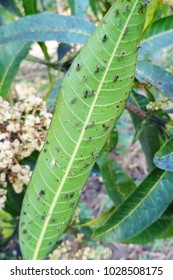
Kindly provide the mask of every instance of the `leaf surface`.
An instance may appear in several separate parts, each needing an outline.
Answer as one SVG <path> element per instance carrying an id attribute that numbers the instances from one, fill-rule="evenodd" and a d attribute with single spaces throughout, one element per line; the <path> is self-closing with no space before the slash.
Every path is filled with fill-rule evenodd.
<path id="1" fill-rule="evenodd" d="M 112 7 L 98 27 L 74 61 L 63 81 L 50 127 L 43 149 L 38 159 L 37 164 L 32 177 L 25 196 L 22 209 L 20 223 L 20 243 L 24 259 L 43 259 L 53 247 L 67 226 L 78 202 L 82 188 L 88 177 L 97 157 L 104 145 L 108 136 L 116 121 L 123 111 L 129 93 L 132 86 L 136 60 L 137 56 L 136 47 L 140 39 L 143 28 L 145 17 L 145 9 L 142 5 L 142 1 L 133 0 L 129 1 L 124 1 L 130 6 L 125 15 L 124 12 L 124 2 L 118 1 Z M 116 9 L 118 9 L 118 15 L 114 14 Z M 121 22 L 120 26 L 116 28 L 117 24 Z"/>
<path id="2" fill-rule="evenodd" d="M 44 12 L 44 13 L 26 16 L 10 24 L 2 26 L 0 29 L 0 44 L 17 41 L 40 41 L 40 42 L 48 40 L 55 40 L 59 42 L 70 43 L 74 43 L 83 44 L 88 38 L 91 33 L 95 28 L 94 24 L 90 22 L 79 17 L 58 15 L 48 12 Z"/>
<path id="3" fill-rule="evenodd" d="M 154 162 L 157 167 L 161 169 L 169 171 L 173 171 L 173 137 L 166 142 L 164 144 L 155 155 L 154 158 Z"/>
<path id="4" fill-rule="evenodd" d="M 10 87 L 19 68 L 20 64 L 24 58 L 25 58 L 29 51 L 30 43 L 20 43 L 16 43 L 4 45 L 3 47 L 0 47 L 0 95 L 4 98 L 6 98 L 8 94 Z"/>
<path id="5" fill-rule="evenodd" d="M 173 199 L 173 194 L 172 173 L 157 169 L 153 170 L 141 184 L 120 206 L 111 216 L 102 227 L 101 227 L 94 232 L 93 237 L 94 239 L 103 241 L 108 242 L 117 242 L 126 240 L 140 233 L 148 227 L 158 219 L 164 212 Z"/>
<path id="6" fill-rule="evenodd" d="M 136 187 L 136 186 L 134 182 L 128 175 L 128 174 L 123 171 L 121 167 L 111 158 L 107 152 L 103 152 L 99 158 L 97 162 L 100 168 L 104 183 L 108 194 L 115 204 L 116 208 L 117 207 L 121 204 L 123 200 L 128 197 L 128 196 Z"/>
<path id="7" fill-rule="evenodd" d="M 166 96 L 170 99 L 173 100 L 173 74 L 172 74 L 158 66 L 147 61 L 141 61 L 137 63 L 137 65 L 136 74 L 140 77 L 145 81 L 160 91 Z"/>

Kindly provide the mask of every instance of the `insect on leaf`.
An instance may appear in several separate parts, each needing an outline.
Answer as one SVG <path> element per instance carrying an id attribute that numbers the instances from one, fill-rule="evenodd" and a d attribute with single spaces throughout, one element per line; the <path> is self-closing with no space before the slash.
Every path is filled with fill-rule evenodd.
<path id="1" fill-rule="evenodd" d="M 79 199 L 82 188 L 87 179 L 94 164 L 115 122 L 121 114 L 123 110 L 130 91 L 132 86 L 136 60 L 137 56 L 137 48 L 143 28 L 145 17 L 145 8 L 140 0 L 125 1 L 118 1 L 114 4 L 74 61 L 63 81 L 50 127 L 44 146 L 39 158 L 25 196 L 21 213 L 20 230 L 20 243 L 22 252 L 24 259 L 43 259 L 48 254 L 64 231 L 68 224 L 71 218 Z M 129 6 L 125 11 L 125 5 Z M 117 74 L 119 78 L 115 80 Z"/>

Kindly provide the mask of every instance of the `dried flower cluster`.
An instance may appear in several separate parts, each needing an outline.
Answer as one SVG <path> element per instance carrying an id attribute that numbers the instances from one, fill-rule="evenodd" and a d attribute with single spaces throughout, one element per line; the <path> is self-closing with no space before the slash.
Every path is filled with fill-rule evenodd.
<path id="1" fill-rule="evenodd" d="M 6 197 L 7 191 L 5 189 L 1 189 L 0 187 L 0 209 L 2 209 L 3 208 L 6 201 Z"/>
<path id="2" fill-rule="evenodd" d="M 154 111 L 163 110 L 167 109 L 170 105 L 170 100 L 168 98 L 164 97 L 162 98 L 157 100 L 153 102 L 148 102 L 150 103 L 146 106 L 147 110 L 152 110 Z"/>
<path id="3" fill-rule="evenodd" d="M 40 151 L 48 129 L 52 115 L 48 113 L 45 104 L 42 99 L 33 95 L 26 97 L 19 97 L 16 103 L 11 107 L 8 101 L 4 101 L 0 96 L 0 183 L 3 187 L 7 186 L 8 180 L 13 186 L 14 190 L 19 194 L 22 190 L 24 184 L 28 184 L 31 173 L 30 167 L 28 165 L 24 165 L 20 163 L 21 160 L 30 156 L 32 152 L 36 150 Z"/>
<path id="4" fill-rule="evenodd" d="M 86 247 L 83 245 L 85 236 L 84 234 L 79 233 L 71 240 L 67 240 L 62 242 L 58 248 L 54 250 L 52 254 L 49 255 L 49 259 L 52 260 L 69 260 L 67 259 L 76 260 L 92 260 L 107 259 L 111 256 L 112 252 L 108 247 L 104 247 L 100 244 L 96 244 L 96 247 L 92 246 L 86 246 Z"/>

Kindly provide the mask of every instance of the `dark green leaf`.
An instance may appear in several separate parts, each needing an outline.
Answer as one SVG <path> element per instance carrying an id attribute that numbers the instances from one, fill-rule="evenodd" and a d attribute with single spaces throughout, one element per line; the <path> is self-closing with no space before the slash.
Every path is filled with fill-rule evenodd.
<path id="1" fill-rule="evenodd" d="M 159 126 L 155 123 L 149 119 L 144 121 L 138 116 L 132 112 L 130 110 L 129 112 L 132 118 L 135 128 L 136 128 L 141 145 L 146 158 L 147 164 L 150 171 L 154 168 L 153 159 L 154 156 L 156 152 L 157 152 L 161 145 L 160 137 L 160 133 Z M 146 110 L 146 106 L 148 103 L 148 99 L 144 96 L 141 95 L 134 92 L 131 93 L 129 101 L 138 108 L 143 110 L 145 111 Z"/>
<path id="2" fill-rule="evenodd" d="M 30 1 L 26 0 L 22 0 L 23 6 L 25 13 L 25 15 L 29 15 L 37 13 L 37 0 L 28 0 Z"/>
<path id="3" fill-rule="evenodd" d="M 172 73 L 166 71 L 158 66 L 146 61 L 141 61 L 137 63 L 137 65 L 136 74 L 145 82 L 149 83 L 150 85 L 154 87 L 160 91 L 166 96 L 170 99 L 173 100 L 173 74 L 170 74 Z"/>
<path id="4" fill-rule="evenodd" d="M 127 173 L 125 173 L 117 163 L 112 159 L 111 158 L 108 153 L 104 152 L 102 152 L 97 162 L 100 168 L 101 172 L 107 192 L 108 194 L 115 204 L 117 208 L 129 195 L 136 187 L 136 186 L 133 180 L 129 177 Z"/>
<path id="5" fill-rule="evenodd" d="M 30 47 L 30 43 L 20 43 L 16 43 L 10 44 L 0 47 L 0 95 L 4 98 L 6 98 L 8 94 L 11 85 L 22 61 L 26 56 L 28 53 Z"/>
<path id="6" fill-rule="evenodd" d="M 157 169 L 153 170 L 141 184 L 120 206 L 111 216 L 104 225 L 95 231 L 92 238 L 99 240 L 109 242 L 116 242 L 123 241 L 136 235 L 142 232 L 159 218 L 164 212 L 173 199 L 173 194 L 172 173 Z"/>
<path id="7" fill-rule="evenodd" d="M 0 44 L 17 41 L 42 41 L 55 40 L 59 42 L 70 43 L 75 43 L 82 44 L 86 42 L 91 33 L 95 28 L 94 24 L 90 22 L 79 17 L 58 15 L 49 12 L 45 12 L 40 14 L 32 15 L 24 17 L 10 24 L 2 26 L 0 29 Z"/>
<path id="8" fill-rule="evenodd" d="M 164 144 L 155 155 L 154 158 L 154 164 L 159 168 L 163 170 L 169 171 L 173 171 L 173 137 L 166 142 Z"/>
<path id="9" fill-rule="evenodd" d="M 89 5 L 89 0 L 68 0 L 69 5 L 71 9 L 72 15 L 74 15 L 82 17 L 86 17 L 86 11 Z"/>

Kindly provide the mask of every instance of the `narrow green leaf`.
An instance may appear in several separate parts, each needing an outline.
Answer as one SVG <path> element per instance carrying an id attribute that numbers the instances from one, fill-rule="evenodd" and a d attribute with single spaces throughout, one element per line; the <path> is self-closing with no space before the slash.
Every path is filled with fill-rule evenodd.
<path id="1" fill-rule="evenodd" d="M 91 33 L 95 28 L 94 24 L 90 22 L 79 17 L 58 15 L 49 12 L 45 12 L 40 14 L 32 15 L 24 17 L 10 24 L 2 26 L 0 29 L 0 44 L 17 41 L 38 41 L 55 40 L 60 42 L 71 43 L 76 43 L 83 44 L 88 38 Z"/>
<path id="2" fill-rule="evenodd" d="M 158 10 L 160 7 L 161 2 L 157 0 L 152 0 L 150 4 L 149 4 L 147 8 L 146 19 L 144 29 L 147 29 L 151 24 L 155 18 L 156 14 L 157 14 Z"/>
<path id="3" fill-rule="evenodd" d="M 104 225 L 95 231 L 92 238 L 99 240 L 109 242 L 114 242 L 123 241 L 136 235 L 143 231 L 153 223 L 161 216 L 173 199 L 173 194 L 172 173 L 155 169 L 147 177 L 141 184 L 127 199 L 111 216 Z"/>
<path id="4" fill-rule="evenodd" d="M 149 120 L 144 121 L 138 116 L 132 112 L 131 111 L 129 112 L 132 118 L 134 125 L 134 127 L 139 131 L 140 129 L 139 140 L 140 142 L 145 156 L 148 168 L 150 171 L 155 167 L 153 163 L 153 158 L 156 152 L 157 152 L 161 145 L 160 136 L 160 132 L 159 128 L 157 124 Z M 147 105 L 149 101 L 146 97 L 136 93 L 133 91 L 130 96 L 130 97 L 129 101 L 138 108 L 141 109 L 145 111 L 146 109 L 146 105 Z"/>
<path id="5" fill-rule="evenodd" d="M 111 158 L 107 152 L 102 152 L 97 162 L 100 168 L 104 183 L 108 194 L 115 204 L 117 208 L 129 195 L 136 187 L 136 186 L 133 180 L 129 177 L 127 173 L 125 173 L 117 163 L 112 159 Z"/>
<path id="6" fill-rule="evenodd" d="M 172 203 L 171 203 L 162 216 L 147 228 L 144 231 L 137 235 L 129 239 L 125 240 L 125 243 L 141 244 L 145 244 L 153 241 L 156 239 L 166 238 L 172 236 L 173 234 L 173 215 Z"/>
<path id="7" fill-rule="evenodd" d="M 158 35 L 159 36 L 166 32 L 167 31 L 169 31 L 173 29 L 173 15 L 171 15 L 160 19 L 153 23 L 149 31 L 145 36 L 145 39 L 150 37 L 154 37 Z"/>
<path id="8" fill-rule="evenodd" d="M 15 43 L 11 44 L 8 44 L 2 47 L 0 47 L 0 95 L 4 98 L 6 98 L 8 94 L 11 85 L 22 61 L 26 56 L 28 53 L 30 45 L 30 43 Z"/>
<path id="9" fill-rule="evenodd" d="M 31 1 L 26 0 L 22 0 L 23 6 L 25 13 L 25 15 L 29 15 L 37 13 L 37 0 L 29 0 Z"/>
<path id="10" fill-rule="evenodd" d="M 113 127 L 115 122 L 121 114 L 124 108 L 129 93 L 132 86 L 137 56 L 136 47 L 140 39 L 143 28 L 145 17 L 145 9 L 142 5 L 142 0 L 136 0 L 130 1 L 117 1 L 109 11 L 74 61 L 63 81 L 57 102 L 52 121 L 43 149 L 38 159 L 37 164 L 32 177 L 25 196 L 22 209 L 20 223 L 20 244 L 24 259 L 43 259 L 46 255 L 53 247 L 67 226 L 79 199 L 82 188 L 89 175 L 98 155 L 103 147 L 110 132 Z M 125 17 L 124 8 L 125 2 L 129 7 Z M 119 28 L 115 28 L 115 25 L 121 21 Z M 115 13 L 115 9 L 118 9 L 118 17 Z"/>
<path id="11" fill-rule="evenodd" d="M 173 100 L 173 74 L 170 74 L 172 73 L 166 71 L 158 66 L 151 63 L 147 61 L 141 61 L 137 63 L 137 65 L 136 74 L 146 82 L 160 91 L 166 96 L 170 99 Z"/>
<path id="12" fill-rule="evenodd" d="M 173 17 L 171 14 L 171 16 L 161 19 L 153 24 L 150 30 L 147 34 L 147 37 L 142 41 L 141 48 L 139 51 L 139 59 L 141 60 L 149 58 L 151 53 L 158 52 L 162 49 L 165 48 L 169 47 L 173 45 L 173 39 L 172 41 L 173 35 Z"/>
<path id="13" fill-rule="evenodd" d="M 154 158 L 154 164 L 159 168 L 163 170 L 169 171 L 173 171 L 173 137 L 166 142 L 164 144 L 155 155 Z"/>
<path id="14" fill-rule="evenodd" d="M 86 17 L 86 11 L 89 5 L 89 0 L 82 0 L 84 1 L 78 0 L 68 0 L 69 5 L 71 9 L 72 15 L 74 15 L 82 17 Z"/>

